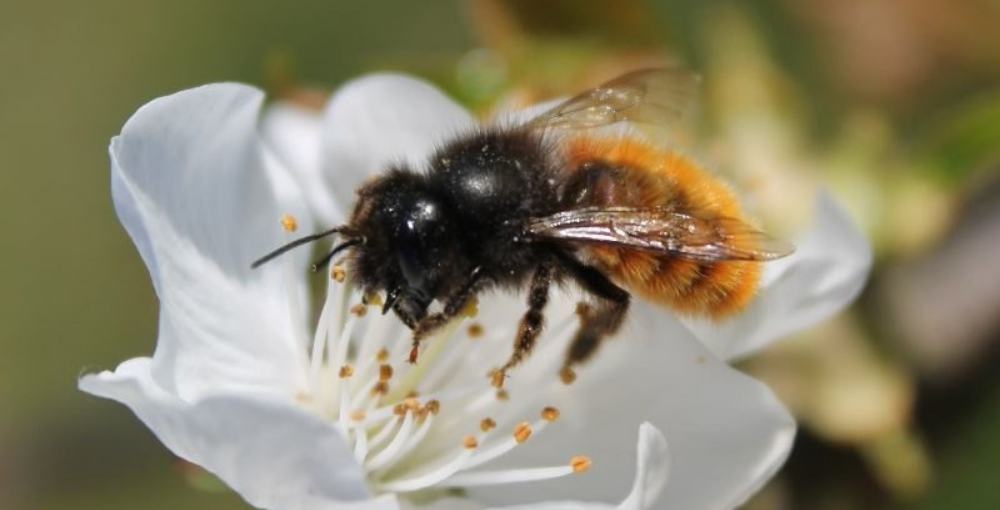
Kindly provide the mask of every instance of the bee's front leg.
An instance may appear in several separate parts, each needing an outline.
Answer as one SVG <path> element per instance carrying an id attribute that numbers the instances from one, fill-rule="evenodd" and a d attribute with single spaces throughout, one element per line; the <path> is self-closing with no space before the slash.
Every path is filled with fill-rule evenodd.
<path id="1" fill-rule="evenodd" d="M 416 322 L 411 328 L 413 332 L 413 344 L 408 359 L 409 363 L 416 363 L 419 355 L 419 347 L 422 340 L 447 323 L 462 311 L 469 299 L 475 295 L 481 284 L 481 267 L 476 267 L 467 278 L 465 282 L 453 293 L 445 299 L 442 311 L 425 317 Z"/>

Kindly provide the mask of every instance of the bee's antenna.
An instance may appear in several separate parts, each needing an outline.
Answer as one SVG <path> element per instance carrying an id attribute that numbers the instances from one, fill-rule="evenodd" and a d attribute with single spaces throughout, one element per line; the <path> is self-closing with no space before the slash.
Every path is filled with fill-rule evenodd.
<path id="1" fill-rule="evenodd" d="M 307 243 L 332 235 L 340 233 L 344 233 L 349 231 L 347 226 L 342 225 L 329 230 L 302 237 L 282 246 L 259 259 L 255 261 L 251 264 L 251 269 L 255 269 L 292 249 Z"/>
<path id="2" fill-rule="evenodd" d="M 310 272 L 318 272 L 320 268 L 330 261 L 337 254 L 342 251 L 353 246 L 364 243 L 364 238 L 352 238 L 338 245 L 323 257 L 312 264 L 310 268 Z"/>

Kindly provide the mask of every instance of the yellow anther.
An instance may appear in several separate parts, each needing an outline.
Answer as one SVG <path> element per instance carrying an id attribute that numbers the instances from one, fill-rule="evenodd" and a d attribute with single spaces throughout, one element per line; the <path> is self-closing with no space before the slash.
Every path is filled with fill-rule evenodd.
<path id="1" fill-rule="evenodd" d="M 294 215 L 288 214 L 284 214 L 280 220 L 281 224 L 285 231 L 289 232 L 293 232 L 297 230 L 297 221 Z"/>
<path id="2" fill-rule="evenodd" d="M 432 414 L 437 414 L 440 410 L 440 405 L 441 407 L 440 401 L 436 399 L 432 399 L 426 403 L 423 409 Z"/>
<path id="3" fill-rule="evenodd" d="M 392 365 L 386 364 L 382 364 L 379 368 L 379 380 L 385 382 L 391 379 L 393 373 L 393 369 Z"/>
<path id="4" fill-rule="evenodd" d="M 497 400 L 502 401 L 507 401 L 511 398 L 510 397 L 509 393 L 505 390 L 501 389 L 497 390 L 496 395 Z"/>
<path id="5" fill-rule="evenodd" d="M 350 313 L 351 313 L 359 317 L 363 317 L 367 312 L 367 307 L 362 304 L 356 304 L 350 308 Z"/>
<path id="6" fill-rule="evenodd" d="M 498 369 L 491 372 L 490 377 L 492 386 L 498 388 L 502 388 L 506 378 L 505 370 Z"/>
<path id="7" fill-rule="evenodd" d="M 354 367 L 348 364 L 340 367 L 339 372 L 339 378 L 347 378 L 351 377 L 354 373 Z"/>
<path id="8" fill-rule="evenodd" d="M 541 413 L 542 418 L 547 421 L 551 422 L 557 420 L 560 415 L 559 409 L 549 406 L 543 409 Z"/>
<path id="9" fill-rule="evenodd" d="M 371 392 L 371 396 L 382 396 L 386 395 L 389 391 L 389 385 L 383 381 L 379 381 L 372 387 Z"/>
<path id="10" fill-rule="evenodd" d="M 568 367 L 564 367 L 559 374 L 560 378 L 563 383 L 568 385 L 573 383 L 576 380 L 577 376 L 574 370 Z"/>
<path id="11" fill-rule="evenodd" d="M 496 427 L 496 421 L 488 417 L 481 420 L 480 424 L 480 428 L 482 432 L 488 432 Z"/>
<path id="12" fill-rule="evenodd" d="M 481 337 L 484 333 L 484 328 L 479 322 L 474 322 L 469 324 L 467 328 L 467 333 L 470 338 L 476 338 Z"/>
<path id="13" fill-rule="evenodd" d="M 376 356 L 376 360 L 380 362 L 384 362 L 388 360 L 389 356 L 389 353 L 387 349 L 383 348 L 377 352 Z"/>
<path id="14" fill-rule="evenodd" d="M 343 266 L 338 265 L 334 265 L 331 270 L 331 278 L 339 283 L 345 282 L 346 277 L 346 271 Z"/>
<path id="15" fill-rule="evenodd" d="M 478 441 L 475 436 L 471 435 L 465 435 L 462 439 L 463 445 L 466 449 L 473 449 L 478 447 Z"/>
<path id="16" fill-rule="evenodd" d="M 590 457 L 583 455 L 579 455 L 571 458 L 570 461 L 570 465 L 575 473 L 580 473 L 589 470 L 592 466 L 593 463 Z"/>
<path id="17" fill-rule="evenodd" d="M 416 411 L 421 408 L 421 404 L 417 398 L 408 398 L 403 401 L 403 403 L 409 410 Z"/>
<path id="18" fill-rule="evenodd" d="M 350 416 L 352 420 L 360 422 L 364 420 L 366 416 L 366 409 L 357 409 L 352 411 Z"/>
<path id="19" fill-rule="evenodd" d="M 513 434 L 514 439 L 519 443 L 523 443 L 528 440 L 532 433 L 531 425 L 527 422 L 521 422 L 514 427 Z"/>

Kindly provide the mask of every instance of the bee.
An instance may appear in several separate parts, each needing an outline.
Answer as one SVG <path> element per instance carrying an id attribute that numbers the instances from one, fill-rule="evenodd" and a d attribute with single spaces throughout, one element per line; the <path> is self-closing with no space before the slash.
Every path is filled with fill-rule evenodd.
<path id="1" fill-rule="evenodd" d="M 756 294 L 763 262 L 789 255 L 793 246 L 758 230 L 742 209 L 736 195 L 720 180 L 680 153 L 654 144 L 635 133 L 602 129 L 622 122 L 666 126 L 677 120 L 696 91 L 697 76 L 681 68 L 657 68 L 630 72 L 571 98 L 525 122 L 503 126 L 483 126 L 443 144 L 420 170 L 398 163 L 357 190 L 357 200 L 346 224 L 291 242 L 253 263 L 255 268 L 294 247 L 336 234 L 343 240 L 313 267 L 314 271 L 345 250 L 352 283 L 366 295 L 385 292 L 382 314 L 391 310 L 414 332 L 409 362 L 417 362 L 421 341 L 459 314 L 465 304 L 480 292 L 496 289 L 527 292 L 527 310 L 521 318 L 509 359 L 493 373 L 495 385 L 502 386 L 505 374 L 530 354 L 544 326 L 551 285 L 571 281 L 591 298 L 577 309 L 580 323 L 566 354 L 561 373 L 567 382 L 574 377 L 572 367 L 591 358 L 604 340 L 618 332 L 627 315 L 632 293 L 685 315 L 722 319 L 743 310 Z"/>

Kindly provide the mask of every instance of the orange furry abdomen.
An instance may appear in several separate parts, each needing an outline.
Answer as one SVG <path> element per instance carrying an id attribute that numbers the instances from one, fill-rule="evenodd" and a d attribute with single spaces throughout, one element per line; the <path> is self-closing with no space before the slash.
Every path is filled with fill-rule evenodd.
<path id="1" fill-rule="evenodd" d="M 587 198 L 586 206 L 607 205 L 641 207 L 675 206 L 678 211 L 695 211 L 733 218 L 750 223 L 733 192 L 725 184 L 690 160 L 674 152 L 660 149 L 637 139 L 582 136 L 568 141 L 567 154 L 570 171 L 576 171 L 588 164 L 596 163 L 614 167 L 614 174 Z M 665 305 L 683 314 L 723 318 L 744 309 L 755 295 L 760 280 L 761 266 L 760 261 L 701 261 L 643 250 L 587 244 L 582 251 L 590 262 L 600 268 L 614 280 L 647 300 Z"/>

